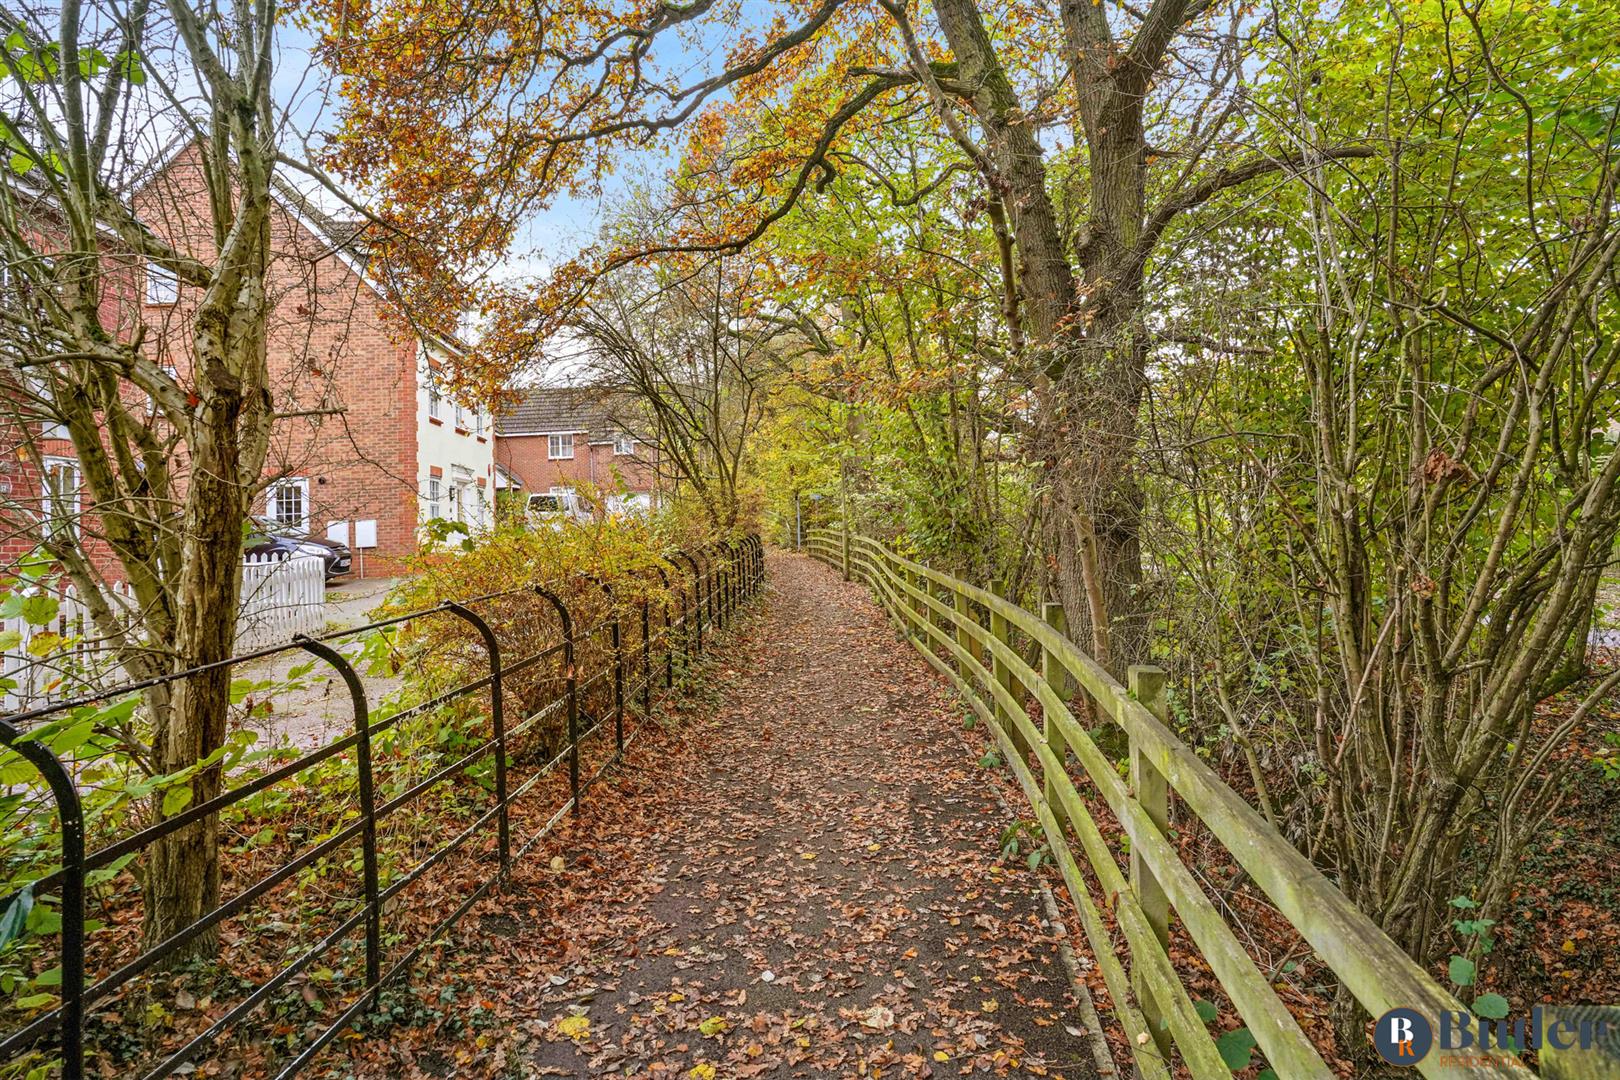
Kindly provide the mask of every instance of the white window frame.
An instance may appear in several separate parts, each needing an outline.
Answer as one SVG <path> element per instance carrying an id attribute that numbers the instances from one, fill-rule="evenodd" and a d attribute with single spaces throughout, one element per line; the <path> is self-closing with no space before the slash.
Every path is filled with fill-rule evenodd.
<path id="1" fill-rule="evenodd" d="M 613 452 L 615 456 L 633 456 L 635 452 L 635 445 L 636 441 L 633 436 L 621 433 L 614 436 L 613 445 Z"/>
<path id="2" fill-rule="evenodd" d="M 178 303 L 180 287 L 177 274 L 149 260 L 146 265 L 144 295 L 147 306 L 172 306 Z"/>
<path id="3" fill-rule="evenodd" d="M 474 430 L 475 435 L 483 435 L 485 432 L 485 414 L 483 408 L 476 408 L 473 410 Z"/>
<path id="4" fill-rule="evenodd" d="M 442 419 L 442 397 L 436 373 L 430 368 L 427 373 L 427 412 L 429 417 L 433 419 Z"/>
<path id="5" fill-rule="evenodd" d="M 66 424 L 42 415 L 39 420 L 40 427 L 38 437 L 42 439 L 69 440 L 71 436 Z M 26 379 L 29 391 L 39 399 L 43 407 L 54 410 L 54 401 L 48 381 L 44 377 L 29 375 Z"/>
<path id="6" fill-rule="evenodd" d="M 441 477 L 431 475 L 426 482 L 426 499 L 425 503 L 426 513 L 425 520 L 430 521 L 439 518 L 439 506 L 442 482 Z"/>
<path id="7" fill-rule="evenodd" d="M 575 456 L 575 434 L 570 432 L 548 434 L 547 460 L 572 460 Z"/>
<path id="8" fill-rule="evenodd" d="M 77 458 L 51 455 L 42 458 L 43 473 L 40 480 L 41 490 L 40 518 L 48 534 L 54 532 L 55 525 L 65 524 L 75 538 L 80 535 L 80 516 L 82 512 L 82 472 Z M 54 470 L 67 469 L 73 477 L 70 505 L 65 507 L 52 486 L 51 477 Z M 65 523 L 57 520 L 64 516 L 63 509 L 66 517 Z"/>
<path id="9" fill-rule="evenodd" d="M 266 493 L 265 518 L 279 525 L 296 527 L 305 535 L 310 534 L 310 486 L 307 477 L 282 477 L 268 487 Z M 281 492 L 286 489 L 294 490 L 298 493 L 301 515 L 297 521 L 289 521 L 281 516 L 279 506 Z"/>

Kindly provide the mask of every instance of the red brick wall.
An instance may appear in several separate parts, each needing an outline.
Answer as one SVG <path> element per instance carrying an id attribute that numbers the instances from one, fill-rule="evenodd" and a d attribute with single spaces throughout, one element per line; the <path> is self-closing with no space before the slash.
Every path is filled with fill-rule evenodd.
<path id="1" fill-rule="evenodd" d="M 0 573 L 9 568 L 38 546 L 38 521 L 42 507 L 43 480 L 25 447 L 31 444 L 42 457 L 78 457 L 70 439 L 42 438 L 39 410 L 32 396 L 19 392 L 9 394 L 0 412 Z M 118 340 L 128 340 L 134 326 L 132 298 L 138 285 L 129 260 L 114 252 L 107 254 L 102 276 L 99 315 L 103 327 Z M 80 543 L 93 568 L 109 581 L 121 580 L 124 573 L 108 545 L 97 536 L 98 528 L 88 491 L 81 490 Z M 54 222 L 35 218 L 29 244 L 42 255 L 61 250 L 63 244 Z M 126 397 L 139 395 L 132 386 L 126 386 Z"/>
<path id="2" fill-rule="evenodd" d="M 272 259 L 268 285 L 273 305 L 268 348 L 271 393 L 278 412 L 318 412 L 277 422 L 265 477 L 296 476 L 308 479 L 311 532 L 323 535 L 330 520 L 376 519 L 379 546 L 356 557 L 356 571 L 376 577 L 398 572 L 401 558 L 415 550 L 417 517 L 416 462 L 416 347 L 413 337 L 345 259 L 330 253 L 330 241 L 309 231 L 293 213 L 278 204 L 272 223 Z M 209 258 L 213 249 L 207 197 L 195 147 L 180 156 L 136 197 L 137 212 L 155 231 L 199 257 Z M 192 366 L 191 317 L 198 297 L 184 288 L 173 306 L 144 306 L 143 319 L 157 355 L 177 369 L 184 383 Z M 255 513 L 264 511 L 263 495 L 255 499 Z"/>

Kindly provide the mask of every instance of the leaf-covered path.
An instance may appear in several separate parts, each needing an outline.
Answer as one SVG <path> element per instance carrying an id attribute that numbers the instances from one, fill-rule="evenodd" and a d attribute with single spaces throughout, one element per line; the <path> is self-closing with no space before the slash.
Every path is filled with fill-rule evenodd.
<path id="1" fill-rule="evenodd" d="M 1012 823 L 962 737 L 962 713 L 924 664 L 905 647 L 862 590 L 800 556 L 774 555 L 765 610 L 744 629 L 705 714 L 637 744 L 625 768 L 558 842 L 564 861 L 528 863 L 484 913 L 439 977 L 450 984 L 443 1021 L 395 1039 L 368 1063 L 393 1075 L 741 1077 L 1027 1075 L 1095 1078 L 1096 1066 L 1033 875 L 1020 859 L 998 862 L 1000 835 Z"/>

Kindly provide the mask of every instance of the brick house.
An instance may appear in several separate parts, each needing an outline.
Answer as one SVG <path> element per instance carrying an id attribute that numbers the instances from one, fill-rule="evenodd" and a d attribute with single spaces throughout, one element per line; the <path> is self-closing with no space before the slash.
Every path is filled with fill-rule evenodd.
<path id="1" fill-rule="evenodd" d="M 660 490 L 657 451 L 635 438 L 621 418 L 627 410 L 624 399 L 606 388 L 586 387 L 525 387 L 519 400 L 499 413 L 495 423 L 495 460 L 503 488 L 529 494 L 572 492 L 587 488 L 600 492 L 610 508 L 626 505 L 654 506 Z"/>
<path id="2" fill-rule="evenodd" d="M 403 559 L 418 548 L 420 523 L 439 516 L 480 528 L 493 521 L 494 437 L 489 410 L 451 402 L 438 389 L 436 371 L 459 343 L 427 338 L 408 327 L 368 272 L 362 228 L 323 213 L 289 186 L 279 185 L 272 223 L 272 256 L 269 278 L 273 310 L 268 336 L 272 393 L 278 414 L 262 490 L 252 512 L 289 530 L 328 536 L 354 548 L 354 575 L 372 577 L 399 573 Z M 133 207 L 148 227 L 184 251 L 207 258 L 213 241 L 199 145 L 191 142 L 157 165 L 133 192 Z M 184 384 L 192 367 L 190 327 L 197 297 L 159 268 L 135 266 L 133 294 L 112 322 L 143 327 L 152 354 Z M 46 444 L 52 462 L 59 459 L 58 498 L 79 498 L 71 445 Z"/>
<path id="3" fill-rule="evenodd" d="M 0 573 L 37 547 L 37 529 L 48 505 L 55 505 L 64 516 L 80 514 L 84 508 L 77 455 L 65 427 L 53 421 L 37 385 L 14 384 L 0 391 L 8 399 L 0 409 Z M 44 191 L 14 176 L 9 187 L 17 202 L 18 221 L 32 246 L 43 252 L 51 249 L 51 238 L 61 234 L 62 225 L 54 203 Z M 110 259 L 103 278 L 103 293 L 99 303 L 101 324 L 117 333 L 124 333 L 140 287 L 140 278 L 129 260 Z M 27 305 L 30 301 L 25 278 L 0 257 L 0 305 Z M 120 571 L 110 548 L 91 535 L 83 540 L 86 555 L 96 572 L 115 578 Z M 23 448 L 26 444 L 37 451 L 43 471 Z"/>

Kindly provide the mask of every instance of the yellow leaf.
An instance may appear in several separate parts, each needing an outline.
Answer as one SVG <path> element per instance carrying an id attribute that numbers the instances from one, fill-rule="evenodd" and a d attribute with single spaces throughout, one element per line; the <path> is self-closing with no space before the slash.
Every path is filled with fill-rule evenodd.
<path id="1" fill-rule="evenodd" d="M 715 1080 L 717 1072 L 716 1067 L 712 1064 L 705 1062 L 692 1067 L 688 1075 L 693 1080 Z"/>
<path id="2" fill-rule="evenodd" d="M 984 1013 L 994 1013 L 999 1007 L 998 1002 L 992 999 L 983 1001 L 981 1008 Z"/>
<path id="3" fill-rule="evenodd" d="M 1565 939 L 1561 946 L 1562 951 L 1567 954 L 1572 954 L 1576 952 L 1576 947 L 1575 942 L 1571 939 Z"/>
<path id="4" fill-rule="evenodd" d="M 816 859 L 818 857 L 818 853 L 814 852 L 802 852 L 800 858 L 807 861 Z"/>
<path id="5" fill-rule="evenodd" d="M 684 994 L 677 992 L 668 994 L 667 1001 L 672 1002 L 679 1002 L 684 1000 Z"/>
<path id="6" fill-rule="evenodd" d="M 942 1063 L 950 1061 L 950 1056 L 945 1051 L 935 1051 L 933 1055 L 934 1061 Z"/>
<path id="7" fill-rule="evenodd" d="M 581 1016 L 568 1016 L 558 1020 L 555 1025 L 558 1032 L 563 1035 L 576 1041 L 582 1041 L 589 1037 L 589 1021 L 587 1017 Z"/>
<path id="8" fill-rule="evenodd" d="M 707 1036 L 712 1036 L 726 1031 L 730 1028 L 728 1023 L 723 1017 L 713 1016 L 702 1021 L 699 1026 L 700 1031 Z"/>

